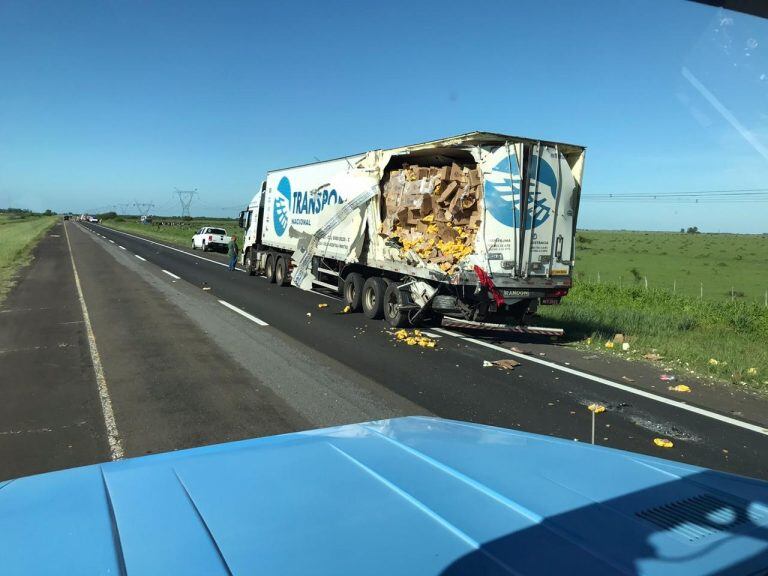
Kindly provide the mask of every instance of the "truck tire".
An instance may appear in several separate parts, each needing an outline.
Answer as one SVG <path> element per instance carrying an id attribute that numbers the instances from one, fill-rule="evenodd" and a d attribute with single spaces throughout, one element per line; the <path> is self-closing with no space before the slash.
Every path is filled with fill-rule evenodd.
<path id="1" fill-rule="evenodd" d="M 193 240 L 192 245 L 192 250 L 196 250 L 196 246 Z"/>
<path id="2" fill-rule="evenodd" d="M 275 282 L 280 286 L 285 286 L 289 284 L 289 278 L 288 265 L 285 257 L 278 257 L 275 268 Z"/>
<path id="3" fill-rule="evenodd" d="M 246 252 L 244 260 L 245 268 L 249 276 L 254 276 L 256 272 L 255 268 L 253 265 L 252 256 L 252 252 L 249 248 Z"/>
<path id="4" fill-rule="evenodd" d="M 203 252 L 207 252 L 210 250 L 205 242 L 202 242 L 202 248 Z"/>
<path id="5" fill-rule="evenodd" d="M 382 277 L 370 277 L 364 283 L 362 291 L 362 305 L 365 316 L 370 319 L 379 319 L 383 317 L 383 309 L 384 295 L 387 288 L 387 284 Z"/>
<path id="6" fill-rule="evenodd" d="M 275 283 L 275 258 L 274 254 L 270 253 L 266 256 L 265 272 L 265 276 L 267 280 L 271 283 Z"/>
<path id="7" fill-rule="evenodd" d="M 343 298 L 345 305 L 349 306 L 351 312 L 358 312 L 361 310 L 362 300 L 362 295 L 364 280 L 361 274 L 355 272 L 348 274 L 344 281 L 343 290 Z"/>
<path id="8" fill-rule="evenodd" d="M 392 327 L 399 328 L 404 327 L 409 325 L 408 311 L 400 310 L 400 306 L 406 304 L 409 300 L 408 296 L 405 292 L 401 291 L 396 283 L 391 283 L 386 289 L 384 296 L 383 307 L 384 318 Z"/>

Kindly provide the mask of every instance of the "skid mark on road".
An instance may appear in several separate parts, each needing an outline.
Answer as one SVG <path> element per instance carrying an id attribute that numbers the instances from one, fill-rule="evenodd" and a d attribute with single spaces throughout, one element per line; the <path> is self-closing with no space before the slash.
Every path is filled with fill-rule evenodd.
<path id="1" fill-rule="evenodd" d="M 66 225 L 64 228 L 79 300 L 86 329 L 91 359 L 97 383 L 103 416 L 107 432 L 107 438 L 112 460 L 123 459 L 124 452 L 116 424 L 110 397 L 94 334 L 76 266 Z"/>
<path id="2" fill-rule="evenodd" d="M 435 328 L 434 331 L 450 336 L 487 348 L 531 362 L 540 364 L 551 368 L 560 371 L 652 400 L 725 423 L 768 436 L 768 429 L 761 426 L 742 421 L 701 408 L 635 388 L 548 361 L 528 355 L 514 352 L 506 348 L 489 343 L 441 328 Z"/>

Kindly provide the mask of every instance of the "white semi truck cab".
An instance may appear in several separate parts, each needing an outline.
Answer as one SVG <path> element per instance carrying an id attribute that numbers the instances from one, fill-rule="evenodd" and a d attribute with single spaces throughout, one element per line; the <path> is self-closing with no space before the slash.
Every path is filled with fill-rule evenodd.
<path id="1" fill-rule="evenodd" d="M 472 133 L 399 148 L 382 149 L 322 162 L 270 171 L 239 220 L 245 230 L 242 261 L 250 274 L 263 273 L 271 281 L 305 288 L 321 287 L 340 293 L 351 310 L 361 310 L 371 318 L 383 317 L 394 326 L 413 325 L 448 315 L 469 320 L 520 324 L 537 303 L 556 304 L 568 291 L 572 282 L 576 228 L 585 154 L 582 146 L 483 132 Z"/>

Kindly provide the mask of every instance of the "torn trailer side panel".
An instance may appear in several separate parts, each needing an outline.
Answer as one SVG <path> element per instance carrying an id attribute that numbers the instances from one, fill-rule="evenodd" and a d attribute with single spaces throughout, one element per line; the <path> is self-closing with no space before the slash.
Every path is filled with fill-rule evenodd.
<path id="1" fill-rule="evenodd" d="M 279 259 L 292 274 L 292 282 L 305 289 L 318 285 L 342 291 L 350 273 L 362 278 L 379 277 L 388 283 L 407 284 L 404 297 L 394 305 L 414 311 L 432 307 L 434 312 L 472 319 L 519 323 L 527 311 L 541 300 L 558 301 L 570 288 L 574 256 L 574 242 L 585 150 L 580 146 L 478 132 L 422 144 L 382 150 L 270 172 L 240 221 L 245 228 L 244 262 L 252 272 L 263 271 L 268 275 Z"/>

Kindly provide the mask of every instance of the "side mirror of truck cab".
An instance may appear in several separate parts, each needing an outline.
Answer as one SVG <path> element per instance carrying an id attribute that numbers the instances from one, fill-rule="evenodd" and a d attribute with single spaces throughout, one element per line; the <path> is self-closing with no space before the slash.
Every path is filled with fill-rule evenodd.
<path id="1" fill-rule="evenodd" d="M 241 211 L 240 214 L 238 222 L 238 227 L 242 229 L 243 228 L 245 228 L 245 225 L 244 225 L 246 213 L 245 211 Z"/>

